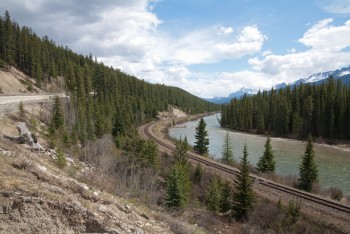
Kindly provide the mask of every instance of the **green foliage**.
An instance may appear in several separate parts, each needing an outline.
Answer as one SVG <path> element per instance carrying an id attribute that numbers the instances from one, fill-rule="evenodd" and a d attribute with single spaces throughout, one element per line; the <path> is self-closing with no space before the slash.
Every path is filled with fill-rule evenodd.
<path id="1" fill-rule="evenodd" d="M 311 135 L 309 135 L 307 144 L 306 145 L 306 149 L 301 163 L 299 167 L 299 174 L 298 187 L 303 190 L 310 192 L 311 192 L 313 184 L 317 182 L 318 176 L 318 171 L 317 166 L 315 162 L 315 153 L 313 148 L 313 144 Z"/>
<path id="2" fill-rule="evenodd" d="M 200 184 L 202 179 L 203 171 L 203 169 L 201 165 L 200 164 L 199 162 L 196 166 L 194 173 L 194 177 L 193 179 L 195 183 Z"/>
<path id="3" fill-rule="evenodd" d="M 285 226 L 289 226 L 295 224 L 300 216 L 300 210 L 301 206 L 299 202 L 295 202 L 294 200 L 290 200 L 288 204 L 288 208 L 287 215 L 284 221 Z"/>
<path id="4" fill-rule="evenodd" d="M 165 200 L 168 207 L 173 208 L 183 208 L 187 205 L 191 188 L 190 173 L 190 169 L 188 163 L 183 164 L 179 162 L 175 162 L 171 168 L 168 175 L 167 180 L 167 191 Z"/>
<path id="5" fill-rule="evenodd" d="M 219 212 L 221 207 L 220 207 L 222 192 L 221 185 L 221 181 L 219 177 L 214 177 L 209 185 L 209 186 L 206 192 L 206 206 L 209 211 L 215 212 Z"/>
<path id="6" fill-rule="evenodd" d="M 19 103 L 18 110 L 18 114 L 20 118 L 20 119 L 24 120 L 26 116 L 25 113 L 23 102 L 22 101 Z"/>
<path id="7" fill-rule="evenodd" d="M 247 218 L 249 213 L 253 208 L 255 200 L 255 195 L 253 189 L 253 182 L 249 175 L 249 165 L 247 147 L 245 144 L 243 151 L 243 156 L 240 163 L 240 172 L 237 176 L 235 183 L 235 188 L 232 199 L 233 201 L 233 213 L 234 217 L 238 220 L 243 220 Z"/>
<path id="8" fill-rule="evenodd" d="M 264 173 L 269 172 L 275 172 L 275 166 L 276 162 L 275 161 L 273 152 L 271 144 L 271 140 L 270 137 L 268 137 L 265 144 L 265 150 L 263 155 L 259 160 L 257 164 L 257 168 L 256 169 L 260 172 Z"/>
<path id="9" fill-rule="evenodd" d="M 130 164 L 136 167 L 146 168 L 147 167 L 151 167 L 157 170 L 159 165 L 158 146 L 151 140 L 147 140 L 147 141 L 142 139 L 136 134 L 132 134 L 126 139 L 122 147 L 124 155 L 128 157 Z"/>
<path id="10" fill-rule="evenodd" d="M 331 77 L 321 84 L 302 84 L 291 87 L 287 87 L 282 89 L 259 92 L 255 95 L 249 96 L 245 95 L 240 99 L 233 99 L 230 103 L 223 106 L 222 113 L 221 126 L 244 131 L 262 133 L 268 132 L 273 135 L 289 137 L 306 139 L 309 134 L 315 137 L 321 137 L 329 140 L 340 139 L 350 139 L 350 85 L 344 84 Z"/>
<path id="11" fill-rule="evenodd" d="M 0 17 L 0 36 L 2 40 L 0 44 L 0 61 L 4 61 L 4 66 L 13 65 L 36 80 L 39 86 L 50 83 L 58 76 L 62 77 L 65 83 L 61 85 L 70 96 L 69 111 L 65 124 L 70 133 L 75 133 L 77 137 L 83 144 L 88 140 L 103 136 L 104 134 L 114 132 L 113 135 L 119 135 L 139 125 L 155 118 L 159 111 L 166 111 L 169 105 L 177 106 L 187 113 L 194 114 L 219 110 L 220 106 L 206 101 L 178 88 L 169 86 L 149 83 L 98 62 L 92 55 L 86 56 L 75 53 L 67 47 L 57 46 L 55 42 L 47 37 L 40 38 L 28 26 L 21 27 L 15 22 L 11 20 L 10 14 L 6 11 L 4 17 Z M 32 90 L 32 83 L 28 81 L 28 89 Z M 50 130 L 56 130 L 55 126 Z"/>
<path id="12" fill-rule="evenodd" d="M 206 128 L 206 124 L 203 118 L 201 118 L 196 128 L 196 133 L 195 137 L 196 141 L 194 147 L 195 152 L 202 155 L 208 154 L 208 147 L 209 143 L 208 134 L 205 128 Z"/>
<path id="13" fill-rule="evenodd" d="M 64 124 L 64 118 L 60 100 L 58 96 L 56 96 L 54 102 L 52 109 L 52 113 L 50 125 L 50 133 L 52 134 L 57 130 L 63 128 Z"/>
<path id="14" fill-rule="evenodd" d="M 57 150 L 56 159 L 56 163 L 59 168 L 63 169 L 66 165 L 66 160 L 65 156 L 60 147 Z"/>
<path id="15" fill-rule="evenodd" d="M 183 140 L 181 139 L 175 143 L 176 148 L 175 149 L 173 152 L 173 157 L 176 163 L 177 162 L 178 162 L 182 164 L 186 164 L 188 161 L 186 154 L 189 148 L 189 146 L 187 142 L 187 138 L 186 138 Z"/>
<path id="16" fill-rule="evenodd" d="M 221 161 L 222 162 L 228 165 L 233 165 L 234 161 L 234 157 L 233 154 L 231 140 L 228 132 L 227 130 L 223 147 Z"/>
<path id="17" fill-rule="evenodd" d="M 231 208 L 231 201 L 232 191 L 230 183 L 227 181 L 223 181 L 221 185 L 221 191 L 220 208 L 220 212 L 225 214 L 229 212 L 230 212 Z"/>

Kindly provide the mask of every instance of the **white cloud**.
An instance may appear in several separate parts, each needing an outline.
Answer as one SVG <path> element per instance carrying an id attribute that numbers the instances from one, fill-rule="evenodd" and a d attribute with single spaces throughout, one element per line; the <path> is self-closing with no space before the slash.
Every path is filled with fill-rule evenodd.
<path id="1" fill-rule="evenodd" d="M 252 54 L 260 51 L 262 47 L 264 42 L 267 38 L 267 37 L 262 34 L 256 26 L 248 26 L 243 28 L 235 41 L 231 42 L 218 43 L 213 47 L 228 57 L 233 58 L 238 58 L 243 56 L 246 55 Z"/>
<path id="2" fill-rule="evenodd" d="M 321 8 L 330 13 L 343 14 L 349 14 L 350 12 L 350 0 L 316 0 L 316 2 Z"/>
<path id="3" fill-rule="evenodd" d="M 219 35 L 223 35 L 226 36 L 234 32 L 233 28 L 232 27 L 228 27 L 221 26 L 217 27 L 217 30 Z"/>

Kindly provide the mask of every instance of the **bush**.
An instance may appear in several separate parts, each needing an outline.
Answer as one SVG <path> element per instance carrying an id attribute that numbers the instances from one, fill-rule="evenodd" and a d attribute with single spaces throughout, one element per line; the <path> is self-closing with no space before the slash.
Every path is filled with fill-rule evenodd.
<path id="1" fill-rule="evenodd" d="M 341 189 L 334 187 L 332 187 L 330 188 L 331 198 L 334 200 L 340 201 L 343 197 L 343 191 Z"/>

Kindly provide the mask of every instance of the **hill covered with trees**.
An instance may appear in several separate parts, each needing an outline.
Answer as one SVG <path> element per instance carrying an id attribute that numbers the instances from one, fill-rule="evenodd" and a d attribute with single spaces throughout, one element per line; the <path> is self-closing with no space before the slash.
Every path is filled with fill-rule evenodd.
<path id="1" fill-rule="evenodd" d="M 310 133 L 314 137 L 319 137 L 327 139 L 331 141 L 337 140 L 350 139 L 350 86 L 343 84 L 341 80 L 335 80 L 331 77 L 321 84 L 302 84 L 292 87 L 287 87 L 282 89 L 259 92 L 253 96 L 244 96 L 240 100 L 234 99 L 228 104 L 223 107 L 222 112 L 221 126 L 239 130 L 256 132 L 260 134 L 266 133 L 270 133 L 276 136 L 280 136 L 306 139 Z"/>
<path id="2" fill-rule="evenodd" d="M 35 79 L 37 86 L 45 90 L 46 85 L 59 77 L 64 77 L 64 88 L 70 95 L 71 100 L 69 116 L 67 125 L 70 132 L 75 134 L 82 140 L 89 138 L 98 137 L 105 133 L 111 132 L 113 121 L 117 120 L 126 128 L 138 125 L 148 120 L 155 118 L 158 112 L 167 110 L 169 104 L 177 106 L 186 112 L 191 114 L 214 111 L 220 108 L 216 105 L 205 101 L 179 88 L 156 84 L 151 84 L 123 72 L 100 63 L 92 55 L 86 56 L 75 53 L 67 47 L 60 46 L 46 36 L 40 39 L 28 26 L 20 27 L 15 21 L 11 20 L 10 13 L 6 10 L 4 17 L 0 17 L 0 68 L 6 68 L 10 66 L 14 66 Z"/>

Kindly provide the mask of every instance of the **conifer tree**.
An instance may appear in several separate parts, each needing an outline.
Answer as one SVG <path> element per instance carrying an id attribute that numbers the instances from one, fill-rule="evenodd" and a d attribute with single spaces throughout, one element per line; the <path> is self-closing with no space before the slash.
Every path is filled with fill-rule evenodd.
<path id="1" fill-rule="evenodd" d="M 221 189 L 220 209 L 221 214 L 222 213 L 226 213 L 230 211 L 231 209 L 231 195 L 232 197 L 231 191 L 231 187 L 229 182 L 228 181 L 224 181 L 222 184 Z"/>
<path id="2" fill-rule="evenodd" d="M 186 164 L 188 162 L 186 154 L 189 148 L 189 146 L 187 142 L 187 139 L 186 136 L 184 140 L 180 139 L 180 140 L 176 142 L 175 146 L 176 146 L 175 150 L 173 151 L 173 155 L 175 162 L 180 162 L 182 164 Z"/>
<path id="3" fill-rule="evenodd" d="M 25 119 L 25 112 L 23 103 L 22 100 L 19 104 L 18 109 L 18 113 L 19 117 L 23 120 Z"/>
<path id="4" fill-rule="evenodd" d="M 201 155 L 204 155 L 208 153 L 208 147 L 209 143 L 208 134 L 205 128 L 206 128 L 206 124 L 203 118 L 201 118 L 196 128 L 196 136 L 195 134 L 196 141 L 194 147 L 195 152 Z"/>
<path id="5" fill-rule="evenodd" d="M 228 165 L 233 165 L 234 159 L 233 154 L 231 140 L 228 132 L 227 130 L 223 147 L 221 161 L 222 162 Z"/>
<path id="6" fill-rule="evenodd" d="M 306 145 L 306 149 L 301 163 L 299 167 L 299 176 L 298 187 L 303 190 L 306 191 L 311 192 L 313 184 L 317 182 L 318 176 L 318 171 L 317 166 L 315 162 L 315 153 L 313 148 L 313 144 L 311 135 L 309 135 L 307 144 Z"/>
<path id="7" fill-rule="evenodd" d="M 234 217 L 238 220 L 243 220 L 247 218 L 249 211 L 251 211 L 253 207 L 255 199 L 253 188 L 253 182 L 249 175 L 249 165 L 247 147 L 245 143 L 243 151 L 243 156 L 241 159 L 240 167 L 240 171 L 235 182 L 235 188 L 232 199 L 233 203 L 232 208 Z"/>
<path id="8" fill-rule="evenodd" d="M 209 211 L 216 212 L 220 211 L 221 195 L 221 181 L 219 177 L 214 177 L 211 182 L 206 192 L 206 206 Z"/>
<path id="9" fill-rule="evenodd" d="M 55 130 L 62 128 L 64 124 L 64 118 L 60 100 L 58 96 L 56 96 L 54 100 L 54 102 L 52 110 L 52 115 L 50 125 L 50 131 L 51 135 Z"/>
<path id="10" fill-rule="evenodd" d="M 189 198 L 189 194 L 191 189 L 191 184 L 189 172 L 189 163 L 183 164 L 179 162 L 175 162 L 173 166 L 172 166 L 168 175 L 167 182 L 167 191 L 166 198 L 165 198 L 167 206 L 173 208 L 184 208 L 187 204 Z"/>
<path id="11" fill-rule="evenodd" d="M 195 169 L 194 174 L 194 182 L 198 184 L 202 183 L 201 182 L 203 172 L 203 168 L 201 167 L 200 163 L 198 163 Z"/>
<path id="12" fill-rule="evenodd" d="M 66 166 L 66 160 L 65 156 L 60 147 L 57 149 L 56 162 L 57 166 L 62 169 L 63 168 Z"/>
<path id="13" fill-rule="evenodd" d="M 256 169 L 260 172 L 264 173 L 269 172 L 275 172 L 275 167 L 276 161 L 275 163 L 274 155 L 271 144 L 271 140 L 269 136 L 266 140 L 265 147 L 264 145 L 265 149 L 263 156 L 259 159 Z"/>

